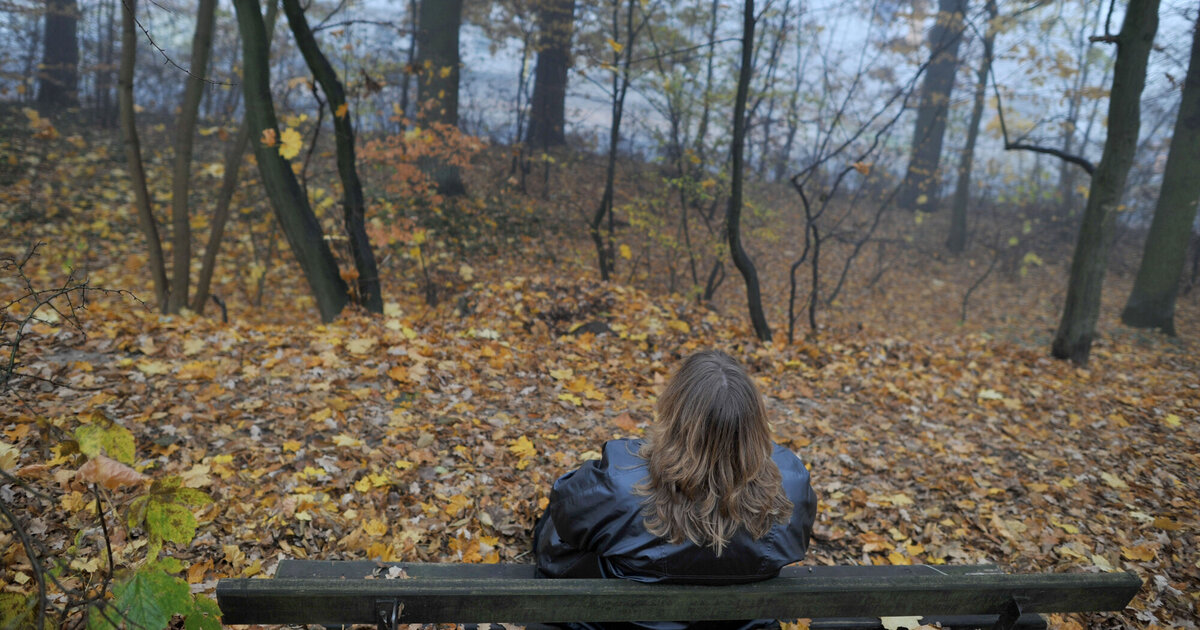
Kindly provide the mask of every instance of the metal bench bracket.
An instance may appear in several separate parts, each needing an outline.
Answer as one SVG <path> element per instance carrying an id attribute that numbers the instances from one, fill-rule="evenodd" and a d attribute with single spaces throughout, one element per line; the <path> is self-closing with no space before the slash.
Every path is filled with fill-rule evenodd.
<path id="1" fill-rule="evenodd" d="M 1014 595 L 1009 601 L 1004 610 L 998 618 L 992 630 L 1013 630 L 1022 614 L 1022 608 L 1020 599 Z"/>
<path id="2" fill-rule="evenodd" d="M 375 610 L 378 630 L 397 630 L 400 616 L 404 607 L 398 598 L 389 598 L 387 599 L 377 599 L 375 603 Z"/>

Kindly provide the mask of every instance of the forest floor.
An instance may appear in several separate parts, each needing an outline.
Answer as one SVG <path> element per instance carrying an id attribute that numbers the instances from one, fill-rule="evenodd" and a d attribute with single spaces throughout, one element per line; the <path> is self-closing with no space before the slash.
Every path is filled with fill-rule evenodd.
<path id="1" fill-rule="evenodd" d="M 77 311 L 80 328 L 49 310 L 23 329 L 17 359 L 22 377 L 0 398 L 1 440 L 16 448 L 0 461 L 51 497 L 40 501 L 4 485 L 5 501 L 19 501 L 26 527 L 59 553 L 75 555 L 71 570 L 83 584 L 104 572 L 87 490 L 75 484 L 61 442 L 77 425 L 102 422 L 96 411 L 134 433 L 137 469 L 152 476 L 175 474 L 216 501 L 195 511 L 198 533 L 190 545 L 166 544 L 196 591 L 210 592 L 219 577 L 270 575 L 282 557 L 529 563 L 530 530 L 556 477 L 595 456 L 606 439 L 641 435 L 651 418 L 655 396 L 679 359 L 699 348 L 723 348 L 748 365 L 767 399 L 777 438 L 810 465 L 821 508 L 808 564 L 996 563 L 1011 571 L 1135 571 L 1146 583 L 1130 608 L 1119 614 L 1055 615 L 1054 627 L 1195 627 L 1200 581 L 1200 290 L 1179 300 L 1179 338 L 1122 328 L 1116 318 L 1130 284 L 1129 263 L 1113 263 L 1092 360 L 1086 369 L 1049 358 L 1048 348 L 1065 282 L 1066 253 L 999 269 L 971 295 L 968 321 L 959 323 L 964 292 L 986 268 L 987 259 L 937 257 L 936 225 L 855 274 L 838 300 L 821 310 L 817 335 L 800 326 L 793 344 L 785 341 L 787 228 L 765 219 L 751 234 L 777 233 L 781 242 L 754 245 L 777 341 L 756 343 L 747 324 L 737 275 L 727 278 L 713 309 L 655 289 L 662 274 L 621 259 L 616 283 L 600 283 L 577 209 L 562 208 L 563 223 L 580 228 L 567 236 L 517 237 L 493 251 L 442 260 L 440 304 L 427 306 L 411 269 L 384 262 L 386 313 L 377 317 L 351 311 L 322 326 L 298 272 L 285 255 L 276 261 L 260 307 L 254 307 L 247 258 L 231 256 L 218 271 L 218 291 L 228 303 L 228 324 L 215 311 L 166 317 L 135 299 L 152 302 L 143 243 L 116 174 L 101 170 L 62 192 L 71 208 L 49 222 L 2 218 L 0 254 L 19 257 L 41 242 L 23 272 L 40 290 L 64 285 L 67 265 L 86 270 L 89 285 L 133 293 L 91 293 Z M 0 527 L 3 592 L 31 592 L 29 562 L 13 532 Z M 131 555 L 145 540 L 114 518 L 114 556 Z M 6 302 L 24 289 L 10 267 L 0 287 Z M 570 334 L 577 325 L 604 321 L 610 332 Z M 896 224 L 880 233 L 902 240 L 913 232 Z M 24 317 L 23 303 L 9 307 L 7 318 Z"/>

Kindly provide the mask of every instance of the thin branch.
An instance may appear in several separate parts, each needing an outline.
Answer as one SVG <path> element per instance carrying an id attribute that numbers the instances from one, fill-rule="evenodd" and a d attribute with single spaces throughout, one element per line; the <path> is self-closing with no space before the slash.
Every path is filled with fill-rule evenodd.
<path id="1" fill-rule="evenodd" d="M 1062 160 L 1080 166 L 1089 176 L 1094 174 L 1095 165 L 1084 157 L 1067 153 L 1059 149 L 1027 144 L 1019 142 L 1010 142 L 1004 117 L 1001 96 L 994 75 L 994 68 L 989 68 L 989 73 L 992 78 L 992 85 L 997 103 L 997 109 L 1005 150 L 1023 150 L 1055 156 Z"/>

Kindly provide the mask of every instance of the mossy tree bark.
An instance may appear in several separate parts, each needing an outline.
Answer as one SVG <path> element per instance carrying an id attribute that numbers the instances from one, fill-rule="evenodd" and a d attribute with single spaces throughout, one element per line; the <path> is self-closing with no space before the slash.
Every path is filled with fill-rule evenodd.
<path id="1" fill-rule="evenodd" d="M 1089 195 L 1072 260 L 1064 310 L 1052 344 L 1052 356 L 1082 365 L 1087 363 L 1098 317 L 1109 246 L 1113 237 L 1116 208 L 1120 201 L 1137 144 L 1140 122 L 1140 99 L 1145 83 L 1147 62 L 1157 28 L 1159 0 L 1130 0 L 1120 32 L 1115 38 L 1117 49 L 1108 114 L 1108 133 L 1100 161 L 1092 178 Z"/>
<path id="2" fill-rule="evenodd" d="M 190 181 L 193 146 L 200 104 L 203 96 L 205 80 L 212 45 L 216 0 L 199 0 L 191 52 L 190 67 L 178 121 L 172 184 L 172 272 L 170 289 L 167 302 L 167 313 L 177 313 L 188 305 L 191 256 L 191 240 L 189 206 Z"/>
<path id="3" fill-rule="evenodd" d="M 900 208 L 912 211 L 931 212 L 936 211 L 940 185 L 939 166 L 951 95 L 958 63 L 958 50 L 962 39 L 967 0 L 939 0 L 939 9 L 929 36 L 930 59 L 922 85 L 920 102 L 912 140 L 911 154 L 902 188 L 896 200 Z"/>
<path id="4" fill-rule="evenodd" d="M 992 60 L 996 28 L 997 8 L 995 0 L 988 0 L 986 10 L 989 20 L 983 41 L 983 48 L 974 96 L 973 108 L 967 130 L 968 134 L 966 144 L 961 155 L 956 185 L 952 205 L 950 230 L 947 241 L 947 247 L 951 252 L 959 253 L 965 250 L 967 233 L 967 207 L 969 201 L 974 152 L 985 103 L 985 97 Z"/>
<path id="5" fill-rule="evenodd" d="M 168 283 L 163 252 L 157 224 L 150 203 L 135 117 L 133 91 L 137 37 L 135 18 L 137 0 L 125 0 L 122 16 L 122 32 L 121 55 L 118 82 L 119 115 L 127 162 L 140 226 L 146 240 L 148 249 L 148 265 L 152 277 L 157 306 L 164 310 L 167 305 Z"/>
<path id="6" fill-rule="evenodd" d="M 1187 249 L 1200 198 L 1200 115 L 1200 18 L 1193 27 L 1193 42 L 1180 105 L 1153 220 L 1145 243 L 1143 256 L 1133 288 L 1121 316 L 1126 325 L 1142 328 L 1158 328 L 1170 335 L 1175 336 L 1174 315 L 1176 298 L 1187 255 Z"/>
<path id="7" fill-rule="evenodd" d="M 343 86 L 335 70 L 320 49 L 298 0 L 283 0 L 284 11 L 301 52 L 310 70 L 326 95 L 326 102 L 334 124 L 338 170 L 343 189 L 343 219 L 357 273 L 356 301 L 372 312 L 383 313 L 383 305 L 380 280 L 377 265 L 365 227 L 365 200 L 356 167 L 355 136 Z"/>
<path id="8" fill-rule="evenodd" d="M 260 174 L 275 213 L 292 251 L 302 268 L 313 294 L 323 321 L 332 321 L 348 302 L 347 286 L 339 274 L 337 264 L 326 242 L 320 225 L 288 161 L 279 155 L 277 146 L 263 143 L 260 135 L 264 132 L 278 136 L 278 126 L 270 88 L 267 39 L 258 0 L 234 0 L 243 48 L 243 80 L 245 108 L 255 146 L 255 152 Z"/>
<path id="9" fill-rule="evenodd" d="M 529 146 L 544 149 L 565 144 L 565 97 L 568 78 L 575 0 L 542 0 L 538 7 L 538 21 L 539 29 L 538 54 L 530 116 L 530 124 L 526 139 Z"/>
<path id="10" fill-rule="evenodd" d="M 419 73 L 418 78 L 418 121 L 423 124 L 440 123 L 457 127 L 460 68 L 459 31 L 461 25 L 463 0 L 421 0 L 417 36 Z M 439 161 L 423 160 L 420 167 L 433 178 L 439 192 L 445 196 L 464 195 L 466 190 L 458 167 Z"/>
<path id="11" fill-rule="evenodd" d="M 733 117 L 732 164 L 730 198 L 726 215 L 726 232 L 732 260 L 742 275 L 746 286 L 749 313 L 756 336 L 762 341 L 771 341 L 772 335 L 763 311 L 759 282 L 755 266 L 743 247 L 740 236 L 740 220 L 743 202 L 744 152 L 746 129 L 745 113 L 753 62 L 755 19 L 753 0 L 744 0 L 742 47 Z"/>

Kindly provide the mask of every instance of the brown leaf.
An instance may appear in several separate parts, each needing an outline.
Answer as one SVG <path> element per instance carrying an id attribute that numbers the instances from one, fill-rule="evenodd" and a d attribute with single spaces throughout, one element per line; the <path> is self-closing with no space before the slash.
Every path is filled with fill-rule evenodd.
<path id="1" fill-rule="evenodd" d="M 102 455 L 97 455 L 84 464 L 75 474 L 77 480 L 88 483 L 98 483 L 107 489 L 114 490 L 122 486 L 134 486 L 139 485 L 145 481 L 147 477 L 128 466 Z"/>
<path id="2" fill-rule="evenodd" d="M 627 412 L 623 412 L 612 420 L 621 429 L 626 432 L 634 432 L 637 427 L 637 423 Z"/>

